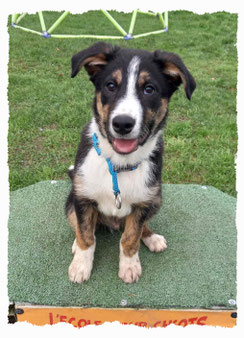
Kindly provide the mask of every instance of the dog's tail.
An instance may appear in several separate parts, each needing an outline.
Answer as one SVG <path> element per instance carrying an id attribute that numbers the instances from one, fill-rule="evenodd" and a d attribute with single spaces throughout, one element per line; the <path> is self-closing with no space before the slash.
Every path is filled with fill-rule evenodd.
<path id="1" fill-rule="evenodd" d="M 68 176 L 69 176 L 71 180 L 73 180 L 74 174 L 74 165 L 71 165 L 68 170 Z"/>

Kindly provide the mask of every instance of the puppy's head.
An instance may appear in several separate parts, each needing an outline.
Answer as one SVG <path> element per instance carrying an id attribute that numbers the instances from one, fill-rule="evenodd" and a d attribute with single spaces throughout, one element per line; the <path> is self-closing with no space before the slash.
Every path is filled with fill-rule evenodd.
<path id="1" fill-rule="evenodd" d="M 163 126 L 167 116 L 169 99 L 181 83 L 183 84 L 187 98 L 190 99 L 196 85 L 195 81 L 180 58 L 175 54 L 157 50 L 153 53 L 141 50 L 123 49 L 117 46 L 113 46 L 103 42 L 99 42 L 86 49 L 78 53 L 72 57 L 72 77 L 76 76 L 80 69 L 84 66 L 96 88 L 96 94 L 94 102 L 94 112 L 96 121 L 103 136 L 107 138 L 116 152 L 125 155 L 135 151 L 146 142 L 148 138 L 153 137 Z"/>

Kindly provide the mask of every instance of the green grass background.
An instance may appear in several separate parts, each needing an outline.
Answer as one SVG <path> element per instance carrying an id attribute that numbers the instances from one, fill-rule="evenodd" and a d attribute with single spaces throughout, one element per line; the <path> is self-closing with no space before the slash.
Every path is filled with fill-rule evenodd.
<path id="1" fill-rule="evenodd" d="M 163 183 L 195 183 L 213 186 L 235 197 L 235 155 L 237 150 L 236 99 L 237 71 L 237 51 L 236 47 L 237 15 L 224 12 L 200 15 L 185 11 L 169 12 L 169 32 L 128 41 L 120 40 L 104 40 L 125 47 L 152 50 L 160 49 L 170 51 L 180 55 L 196 80 L 197 88 L 190 102 L 185 98 L 183 87 L 172 97 L 168 121 L 164 133 L 165 146 L 164 167 L 162 178 Z M 39 36 L 13 28 L 9 25 L 10 44 L 9 57 L 9 84 L 8 88 L 9 110 L 9 175 L 10 189 L 15 190 L 43 180 L 58 179 L 66 179 L 67 169 L 74 161 L 82 127 L 90 120 L 94 89 L 84 70 L 74 79 L 70 78 L 70 60 L 72 55 L 94 43 L 96 39 L 45 39 Z M 53 34 L 83 34 L 120 35 L 117 31 L 101 12 L 90 11 L 81 15 L 69 15 Z M 134 34 L 161 29 L 160 21 L 155 18 L 138 14 Z M 38 15 L 28 15 L 20 22 L 22 26 L 41 31 Z M 132 15 L 110 11 L 127 32 Z M 61 13 L 55 12 L 43 12 L 47 28 L 51 26 Z"/>

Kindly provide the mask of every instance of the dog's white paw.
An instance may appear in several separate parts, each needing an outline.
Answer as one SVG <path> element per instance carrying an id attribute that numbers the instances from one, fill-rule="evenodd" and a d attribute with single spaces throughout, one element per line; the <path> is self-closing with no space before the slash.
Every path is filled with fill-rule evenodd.
<path id="1" fill-rule="evenodd" d="M 69 277 L 70 281 L 74 282 L 75 283 L 81 283 L 84 281 L 89 279 L 90 277 L 93 265 L 93 261 L 95 248 L 95 242 L 89 249 L 85 250 L 80 249 L 75 240 L 75 241 L 72 247 L 72 251 L 74 255 L 73 259 L 69 267 L 68 272 Z"/>
<path id="2" fill-rule="evenodd" d="M 126 283 L 129 283 L 138 282 L 140 276 L 142 272 L 142 270 L 139 258 L 138 253 L 131 257 L 127 257 L 122 253 L 121 252 L 120 259 L 120 264 L 118 276 Z"/>
<path id="3" fill-rule="evenodd" d="M 167 243 L 164 237 L 164 236 L 156 234 L 152 234 L 152 235 L 148 237 L 142 238 L 142 240 L 147 247 L 148 247 L 150 251 L 155 252 L 159 252 L 164 251 L 167 247 Z"/>
<path id="4" fill-rule="evenodd" d="M 75 256 L 71 264 L 70 264 L 68 272 L 70 280 L 75 283 L 81 283 L 84 281 L 89 279 L 91 274 L 92 266 L 92 264 L 87 264 L 86 262 L 78 260 L 76 256 Z"/>

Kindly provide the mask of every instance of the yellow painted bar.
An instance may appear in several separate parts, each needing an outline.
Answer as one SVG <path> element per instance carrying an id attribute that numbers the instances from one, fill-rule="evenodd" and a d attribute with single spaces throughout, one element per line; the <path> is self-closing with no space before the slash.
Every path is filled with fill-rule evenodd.
<path id="1" fill-rule="evenodd" d="M 52 307 L 24 305 L 18 304 L 20 305 L 16 305 L 17 313 L 17 318 L 19 322 L 28 322 L 32 324 L 41 326 L 46 324 L 53 325 L 61 322 L 65 322 L 79 328 L 89 325 L 100 325 L 106 322 L 112 322 L 117 321 L 121 323 L 127 325 L 131 324 L 143 327 L 166 327 L 172 324 L 184 327 L 190 325 L 207 326 L 234 327 L 236 324 L 236 318 L 232 318 L 232 314 L 236 310 L 216 310 L 194 309 L 190 310 L 166 309 L 161 310 L 151 309 L 132 309 L 126 308 L 118 309 L 96 308 L 61 307 Z"/>
<path id="2" fill-rule="evenodd" d="M 134 10 L 132 14 L 132 17 L 130 25 L 128 34 L 132 34 L 134 29 L 135 23 L 136 22 L 137 10 Z"/>
<path id="3" fill-rule="evenodd" d="M 118 30 L 122 33 L 123 36 L 126 36 L 127 34 L 127 33 L 118 23 L 112 16 L 108 11 L 104 10 L 101 9 L 102 12 L 110 21 L 116 28 Z"/>
<path id="4" fill-rule="evenodd" d="M 138 38 L 151 35 L 152 34 L 159 34 L 164 32 L 166 31 L 165 29 L 161 30 L 163 29 L 160 30 L 151 32 L 139 34 L 133 36 L 133 38 Z"/>
<path id="5" fill-rule="evenodd" d="M 23 13 L 17 18 L 15 23 L 18 24 L 19 24 L 20 21 L 25 17 L 27 13 Z"/>
<path id="6" fill-rule="evenodd" d="M 144 12 L 140 10 L 138 10 L 138 13 L 143 14 L 149 15 L 152 16 L 157 16 L 157 14 L 153 12 L 148 11 L 150 12 Z"/>
<path id="7" fill-rule="evenodd" d="M 40 10 L 38 13 L 41 26 L 42 31 L 45 32 L 46 30 L 45 22 L 44 19 L 43 14 Z"/>
<path id="8" fill-rule="evenodd" d="M 158 13 L 158 17 L 163 27 L 165 28 L 166 25 L 165 24 L 163 17 L 161 13 Z"/>
<path id="9" fill-rule="evenodd" d="M 13 15 L 12 13 L 12 23 L 16 24 L 16 21 L 19 15 L 18 13 L 14 13 Z"/>
<path id="10" fill-rule="evenodd" d="M 83 38 L 100 39 L 124 39 L 124 37 L 122 36 L 114 36 L 92 35 L 76 35 L 62 34 L 64 35 L 59 34 L 55 35 L 56 34 L 52 34 L 52 38 Z"/>
<path id="11" fill-rule="evenodd" d="M 23 30 L 27 32 L 29 32 L 42 36 L 42 33 L 29 29 L 18 25 L 15 25 L 15 29 L 16 28 Z"/>
<path id="12" fill-rule="evenodd" d="M 56 21 L 47 31 L 50 35 L 58 26 L 67 16 L 67 14 L 68 16 L 70 12 L 69 11 L 65 11 Z"/>

